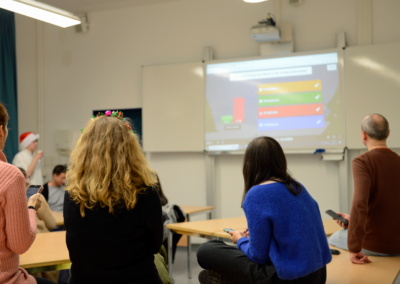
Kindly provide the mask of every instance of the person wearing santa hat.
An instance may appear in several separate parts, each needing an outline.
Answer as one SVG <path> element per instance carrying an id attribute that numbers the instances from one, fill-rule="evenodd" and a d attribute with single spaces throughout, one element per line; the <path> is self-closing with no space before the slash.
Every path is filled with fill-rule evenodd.
<path id="1" fill-rule="evenodd" d="M 43 179 L 40 160 L 43 156 L 43 151 L 38 151 L 34 156 L 34 152 L 36 151 L 38 143 L 39 135 L 32 132 L 27 132 L 20 135 L 20 152 L 17 154 L 15 156 L 12 163 L 17 167 L 22 168 L 26 171 L 28 177 L 31 185 L 43 185 Z"/>

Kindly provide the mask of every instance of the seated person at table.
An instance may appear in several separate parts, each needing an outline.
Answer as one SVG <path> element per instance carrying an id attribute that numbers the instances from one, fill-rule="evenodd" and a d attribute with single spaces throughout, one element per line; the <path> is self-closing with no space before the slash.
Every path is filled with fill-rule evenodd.
<path id="1" fill-rule="evenodd" d="M 27 202 L 25 179 L 18 168 L 8 163 L 3 152 L 8 134 L 7 126 L 9 117 L 6 109 L 0 102 L 0 200 L 0 234 L 1 238 L 0 243 L 0 283 L 5 284 L 47 284 L 55 283 L 46 279 L 38 278 L 29 275 L 26 270 L 19 267 L 19 255 L 25 253 L 30 247 L 34 241 L 36 236 L 36 210 L 40 209 L 41 201 L 41 194 L 32 195 Z"/>
<path id="2" fill-rule="evenodd" d="M 346 229 L 337 232 L 329 238 L 328 243 L 343 249 L 349 250 L 350 260 L 354 263 L 359 264 L 371 262 L 367 256 L 385 256 L 400 255 L 400 216 L 398 209 L 400 198 L 400 177 L 399 173 L 400 165 L 400 156 L 387 147 L 386 141 L 390 133 L 388 121 L 382 115 L 372 114 L 364 118 L 361 127 L 361 138 L 364 145 L 368 148 L 367 152 L 355 158 L 352 163 L 354 182 L 354 191 L 351 214 L 337 213 L 349 221 L 348 228 L 342 222 L 337 223 Z"/>
<path id="3" fill-rule="evenodd" d="M 44 188 L 42 194 L 47 201 L 52 211 L 63 212 L 64 198 L 65 193 L 64 189 L 64 185 L 66 181 L 66 166 L 62 165 L 57 165 L 53 170 L 52 180 L 44 185 Z"/>
<path id="4" fill-rule="evenodd" d="M 247 147 L 244 158 L 243 173 L 245 186 L 242 204 L 249 228 L 245 232 L 231 231 L 231 239 L 237 248 L 227 245 L 221 241 L 212 241 L 202 244 L 197 251 L 198 262 L 202 268 L 206 269 L 199 274 L 199 280 L 201 284 L 216 283 L 296 283 L 321 284 L 326 282 L 326 266 L 332 259 L 319 210 L 318 204 L 301 184 L 292 178 L 288 171 L 286 159 L 282 149 L 277 141 L 269 137 L 260 137 L 253 140 Z"/>
<path id="5" fill-rule="evenodd" d="M 43 233 L 48 232 L 52 230 L 56 227 L 56 220 L 51 211 L 49 207 L 49 206 L 44 198 L 42 198 L 41 201 L 41 205 L 39 209 L 37 211 L 36 217 L 37 229 L 37 233 Z M 27 189 L 29 186 L 29 180 L 26 175 L 26 171 L 24 169 L 20 168 L 18 169 L 21 171 L 25 178 L 25 183 Z"/>
<path id="6" fill-rule="evenodd" d="M 66 241 L 72 263 L 70 284 L 146 283 L 162 283 L 154 263 L 154 255 L 159 252 L 162 244 L 163 236 L 162 210 L 159 196 L 157 191 L 154 187 L 157 182 L 156 174 L 147 163 L 137 137 L 133 132 L 129 124 L 122 118 L 122 114 L 108 111 L 104 114 L 92 119 L 84 130 L 71 155 L 71 165 L 68 172 L 68 181 L 64 203 L 64 223 L 66 230 Z"/>

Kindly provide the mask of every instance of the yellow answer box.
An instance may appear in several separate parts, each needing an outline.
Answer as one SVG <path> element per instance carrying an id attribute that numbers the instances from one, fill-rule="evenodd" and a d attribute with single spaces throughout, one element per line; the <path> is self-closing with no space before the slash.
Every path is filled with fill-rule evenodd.
<path id="1" fill-rule="evenodd" d="M 317 91 L 321 90 L 321 80 L 311 80 L 309 81 L 302 81 L 292 82 L 278 83 L 266 84 L 262 84 L 258 86 L 258 94 L 260 95 L 279 94 L 296 93 L 300 92 Z"/>

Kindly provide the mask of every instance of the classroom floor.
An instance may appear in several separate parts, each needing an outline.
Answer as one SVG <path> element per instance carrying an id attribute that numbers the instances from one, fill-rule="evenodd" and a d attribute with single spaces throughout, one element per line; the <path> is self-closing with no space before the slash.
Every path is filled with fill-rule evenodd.
<path id="1" fill-rule="evenodd" d="M 192 270 L 192 278 L 188 280 L 187 263 L 187 251 L 186 247 L 178 247 L 175 257 L 175 262 L 173 266 L 173 278 L 176 284 L 190 284 L 199 283 L 198 278 L 199 273 L 203 270 L 197 262 L 196 253 L 199 246 L 198 244 L 192 244 L 191 266 Z"/>

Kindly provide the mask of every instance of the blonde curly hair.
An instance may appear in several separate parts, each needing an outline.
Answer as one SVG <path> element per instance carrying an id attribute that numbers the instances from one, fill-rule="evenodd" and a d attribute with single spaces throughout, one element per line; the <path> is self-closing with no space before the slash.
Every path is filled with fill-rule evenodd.
<path id="1" fill-rule="evenodd" d="M 145 157 L 136 135 L 133 135 L 125 122 L 120 119 L 113 117 L 99 117 L 89 122 L 78 142 L 70 157 L 71 163 L 67 173 L 68 185 L 65 190 L 69 192 L 70 198 L 80 205 L 80 214 L 85 218 L 85 208 L 92 209 L 98 204 L 103 208 L 108 206 L 110 214 L 114 212 L 114 208 L 118 204 L 124 203 L 127 209 L 130 210 L 134 208 L 138 199 L 138 194 L 142 193 L 147 187 L 155 185 L 157 182 L 156 174 L 150 167 Z"/>

